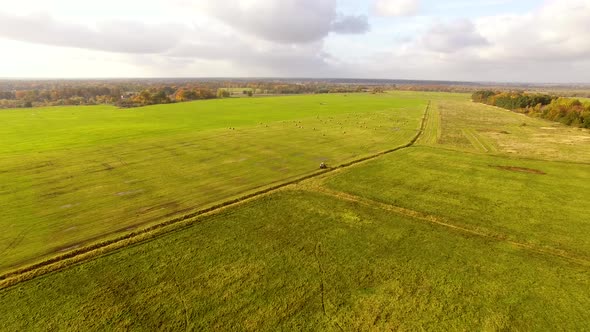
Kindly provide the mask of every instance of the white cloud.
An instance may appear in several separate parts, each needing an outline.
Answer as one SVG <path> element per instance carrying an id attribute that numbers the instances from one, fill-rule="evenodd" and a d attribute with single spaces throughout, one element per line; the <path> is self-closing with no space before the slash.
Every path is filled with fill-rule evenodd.
<path id="1" fill-rule="evenodd" d="M 524 15 L 512 15 L 482 18 L 476 22 L 477 28 L 490 42 L 490 46 L 482 49 L 481 56 L 486 59 L 500 61 L 514 60 L 557 61 L 577 61 L 590 59 L 590 39 L 588 35 L 590 28 L 590 3 L 582 0 L 549 1 L 536 12 Z"/>
<path id="2" fill-rule="evenodd" d="M 336 0 L 305 0 L 301 1 L 293 0 L 280 1 L 250 0 L 241 2 L 235 1 L 207 1 L 202 8 L 227 24 L 235 28 L 237 33 L 249 33 L 267 40 L 278 42 L 299 43 L 319 40 L 329 33 L 332 20 L 336 18 Z"/>
<path id="3" fill-rule="evenodd" d="M 402 77 L 427 79 L 487 81 L 556 82 L 588 82 L 588 69 L 590 65 L 590 38 L 586 37 L 590 29 L 590 3 L 584 0 L 555 0 L 546 2 L 536 10 L 529 13 L 484 17 L 473 21 L 461 20 L 434 23 L 424 31 L 416 35 L 414 39 L 397 45 L 387 52 L 368 57 L 360 65 L 374 73 L 390 77 Z"/>
<path id="4" fill-rule="evenodd" d="M 437 52 L 450 53 L 462 51 L 468 48 L 480 46 L 488 45 L 488 41 L 477 31 L 475 26 L 471 21 L 463 19 L 455 21 L 443 23 L 441 22 L 434 24 L 420 40 L 423 46 L 426 48 Z"/>
<path id="5" fill-rule="evenodd" d="M 281 43 L 306 43 L 321 40 L 331 32 L 342 33 L 363 33 L 368 31 L 368 20 L 362 16 L 346 16 L 340 17 L 337 12 L 337 0 L 286 0 L 278 1 L 256 0 L 247 0 L 233 1 L 205 1 L 189 2 L 198 10 L 202 10 L 224 22 L 235 29 L 237 33 L 248 33 L 264 40 Z"/>
<path id="6" fill-rule="evenodd" d="M 68 77 L 82 78 L 87 77 L 140 77 L 149 76 L 150 72 L 144 67 L 129 58 L 129 54 L 108 53 L 99 51 L 58 47 L 0 39 L 0 44 L 3 50 L 0 54 L 0 77 L 23 77 L 44 78 L 51 77 L 55 78 Z"/>
<path id="7" fill-rule="evenodd" d="M 297 45 L 288 45 L 264 42 L 256 43 L 246 40 L 236 40 L 232 43 L 184 43 L 167 54 L 171 57 L 192 59 L 196 58 L 214 61 L 222 61 L 254 76 L 304 76 L 333 75 L 332 61 L 333 57 L 324 51 L 322 42 L 308 43 Z"/>
<path id="8" fill-rule="evenodd" d="M 42 14 L 23 16 L 8 15 L 0 13 L 0 37 L 21 41 L 43 44 L 126 53 L 158 53 L 166 50 L 178 43 L 187 31 L 185 27 L 174 24 L 147 24 L 130 21 L 115 20 L 96 22 L 94 27 L 78 23 L 61 22 L 46 14 Z"/>
<path id="9" fill-rule="evenodd" d="M 420 8 L 420 0 L 375 0 L 374 6 L 374 10 L 377 15 L 382 16 L 388 17 L 405 16 L 409 16 L 417 14 Z"/>
<path id="10" fill-rule="evenodd" d="M 201 0 L 176 0 L 172 3 L 164 0 L 105 0 L 100 3 L 85 4 L 75 0 L 21 0 L 18 5 L 0 9 L 0 48 L 11 52 L 0 52 L 0 74 L 14 76 L 77 76 L 301 76 L 364 77 L 456 80 L 587 81 L 590 68 L 590 2 L 586 0 L 549 0 L 528 13 L 491 16 L 467 19 L 431 16 L 426 11 L 419 16 L 388 19 L 368 18 L 360 7 L 382 16 L 414 15 L 420 9 L 418 0 L 368 0 L 362 4 L 346 0 L 227 0 L 220 2 Z M 470 13 L 479 5 L 484 6 L 509 0 L 487 0 L 481 3 L 474 1 Z M 34 8 L 43 14 L 31 14 L 30 8 Z"/>
<path id="11" fill-rule="evenodd" d="M 343 34 L 360 34 L 365 33 L 369 31 L 370 27 L 367 16 L 342 16 L 337 19 L 331 23 L 331 31 L 336 33 Z"/>
<path id="12" fill-rule="evenodd" d="M 20 15 L 0 13 L 0 46 L 3 38 L 30 43 L 27 47 L 17 43 L 21 49 L 39 48 L 34 44 L 59 46 L 60 54 L 77 54 L 73 47 L 92 55 L 90 50 L 107 51 L 116 54 L 132 54 L 126 57 L 117 57 L 125 66 L 143 67 L 146 73 L 155 73 L 165 76 L 222 76 L 243 75 L 266 76 L 315 76 L 322 75 L 331 76 L 335 74 L 333 64 L 338 61 L 323 49 L 323 39 L 331 32 L 342 34 L 365 33 L 369 27 L 367 17 L 337 14 L 335 1 L 293 1 L 280 5 L 253 0 L 229 6 L 229 2 L 207 8 L 184 5 L 185 12 L 194 13 L 196 18 L 201 19 L 205 10 L 223 10 L 217 13 L 222 24 L 210 21 L 211 17 L 201 26 L 162 23 L 150 24 L 129 20 L 114 20 L 106 18 L 96 18 L 83 23 L 72 21 L 47 14 Z M 78 71 L 72 75 L 69 64 L 81 62 L 64 56 L 61 61 L 55 61 L 53 67 L 62 67 L 62 76 L 77 76 Z M 46 62 L 39 59 L 25 65 L 30 67 L 36 63 L 42 68 Z M 237 14 L 242 20 L 229 20 L 229 15 Z M 89 75 L 96 76 L 94 70 L 87 70 Z M 105 57 L 104 53 L 97 53 L 95 57 Z M 102 65 L 113 62 L 96 61 Z M 113 72 L 105 68 L 104 73 Z M 0 60 L 7 57 L 0 54 Z M 211 71 L 216 67 L 220 72 Z M 25 76 L 31 76 L 28 70 Z M 40 74 L 33 76 L 47 76 Z"/>

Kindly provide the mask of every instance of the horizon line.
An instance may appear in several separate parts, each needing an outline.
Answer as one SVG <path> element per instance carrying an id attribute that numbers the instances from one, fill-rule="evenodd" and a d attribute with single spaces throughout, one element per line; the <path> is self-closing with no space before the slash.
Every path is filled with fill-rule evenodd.
<path id="1" fill-rule="evenodd" d="M 495 84 L 504 85 L 521 85 L 544 86 L 590 86 L 590 82 L 537 82 L 515 81 L 480 81 L 458 80 L 422 79 L 392 78 L 363 78 L 345 77 L 341 78 L 335 77 L 301 77 L 279 76 L 210 76 L 178 77 L 153 76 L 151 77 L 0 77 L 0 81 L 8 81 L 12 80 L 19 81 L 88 81 L 95 80 L 99 81 L 112 80 L 219 80 L 297 80 L 320 81 L 326 81 L 330 80 L 337 81 L 381 81 L 393 83 L 436 83 L 480 85 L 491 85 Z"/>

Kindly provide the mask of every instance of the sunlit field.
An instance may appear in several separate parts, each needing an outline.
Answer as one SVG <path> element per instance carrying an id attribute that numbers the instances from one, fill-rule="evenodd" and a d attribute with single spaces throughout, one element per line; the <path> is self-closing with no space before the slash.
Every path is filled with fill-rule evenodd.
<path id="1" fill-rule="evenodd" d="M 162 221 L 188 209 L 224 201 L 259 188 L 319 172 L 314 176 L 207 214 L 190 219 L 169 229 L 65 264 L 60 268 L 0 290 L 0 312 L 4 313 L 1 327 L 7 330 L 50 329 L 322 330 L 555 330 L 589 330 L 590 278 L 590 223 L 587 199 L 590 195 L 590 132 L 474 103 L 465 94 L 395 92 L 375 95 L 326 95 L 222 100 L 124 110 L 110 108 L 33 110 L 43 115 L 77 113 L 78 134 L 90 126 L 81 120 L 89 110 L 95 120 L 111 123 L 100 115 L 132 117 L 115 121 L 120 129 L 75 140 L 76 135 L 64 130 L 62 143 L 26 144 L 3 152 L 4 184 L 1 199 L 12 206 L 2 214 L 4 251 L 3 269 L 51 255 L 62 248 L 108 237 L 109 232 L 131 230 Z M 336 166 L 398 147 L 402 149 L 344 167 Z M 31 114 L 9 111 L 12 122 Z M 333 168 L 323 173 L 317 171 L 322 160 Z M 122 130 L 135 124 L 145 129 Z"/>
<path id="2" fill-rule="evenodd" d="M 132 230 L 143 225 L 156 223 L 269 185 L 289 180 L 317 171 L 321 161 L 334 166 L 406 143 L 416 135 L 428 101 L 414 97 L 400 98 L 390 95 L 308 95 L 310 96 L 215 100 L 127 109 L 120 109 L 108 106 L 84 107 L 63 107 L 0 111 L 3 143 L 0 147 L 0 226 L 4 230 L 0 234 L 0 272 L 48 255 L 62 253 L 115 234 Z"/>

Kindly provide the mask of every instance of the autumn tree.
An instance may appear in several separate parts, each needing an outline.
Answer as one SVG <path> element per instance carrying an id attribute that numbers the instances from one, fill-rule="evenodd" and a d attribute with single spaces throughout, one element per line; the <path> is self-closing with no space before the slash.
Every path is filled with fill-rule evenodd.
<path id="1" fill-rule="evenodd" d="M 230 97 L 230 92 L 226 89 L 218 89 L 217 93 L 217 97 L 220 98 L 226 98 Z"/>

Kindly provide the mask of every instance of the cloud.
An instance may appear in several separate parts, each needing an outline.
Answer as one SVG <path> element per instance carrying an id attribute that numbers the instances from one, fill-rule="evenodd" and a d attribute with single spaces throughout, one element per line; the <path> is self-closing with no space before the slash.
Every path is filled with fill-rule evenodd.
<path id="1" fill-rule="evenodd" d="M 448 1 L 440 2 L 436 3 L 436 10 L 460 10 L 468 8 L 483 8 L 497 6 L 505 6 L 509 7 L 513 3 L 518 1 L 516 0 L 480 0 L 476 1 L 470 0 L 456 0 L 452 1 Z"/>
<path id="2" fill-rule="evenodd" d="M 209 13 L 233 28 L 238 32 L 243 31 L 270 41 L 286 43 L 302 43 L 320 40 L 330 32 L 331 23 L 336 17 L 336 0 L 293 0 L 277 1 L 252 0 L 244 2 L 228 1 L 207 1 L 203 8 Z"/>
<path id="3" fill-rule="evenodd" d="M 147 24 L 129 21 L 113 20 L 100 22 L 93 28 L 81 24 L 60 22 L 46 14 L 25 16 L 13 16 L 0 13 L 0 37 L 21 41 L 44 44 L 125 53 L 158 53 L 169 49 L 179 42 L 187 28 L 173 24 Z"/>
<path id="4" fill-rule="evenodd" d="M 590 31 L 590 3 L 583 0 L 549 1 L 538 10 L 533 13 L 522 15 L 515 15 L 495 16 L 479 19 L 476 23 L 478 29 L 490 42 L 490 47 L 482 49 L 481 56 L 492 61 L 518 60 L 551 61 L 580 61 L 590 59 L 590 39 L 587 32 Z"/>
<path id="5" fill-rule="evenodd" d="M 420 6 L 420 0 L 375 0 L 374 7 L 374 11 L 377 15 L 386 17 L 409 16 L 415 15 L 419 12 Z"/>
<path id="6" fill-rule="evenodd" d="M 417 31 L 416 36 L 411 40 L 399 42 L 388 51 L 368 56 L 356 65 L 365 69 L 370 76 L 383 77 L 401 77 L 423 79 L 486 81 L 555 82 L 588 82 L 588 69 L 590 69 L 590 39 L 586 36 L 590 28 L 590 4 L 585 0 L 555 0 L 547 1 L 537 9 L 524 14 L 496 15 L 478 18 L 471 21 L 465 19 L 447 22 L 436 22 L 422 32 Z"/>
<path id="7" fill-rule="evenodd" d="M 146 69 L 150 67 L 169 68 L 173 73 L 182 72 L 182 68 L 195 70 L 195 65 L 207 63 L 226 70 L 216 75 L 230 76 L 234 73 L 243 73 L 256 76 L 316 76 L 321 75 L 332 76 L 336 74 L 335 65 L 338 61 L 324 50 L 323 39 L 331 33 L 346 34 L 366 33 L 369 29 L 368 17 L 364 16 L 354 16 L 337 13 L 336 0 L 307 1 L 286 1 L 282 3 L 253 0 L 236 3 L 226 2 L 214 4 L 210 2 L 196 7 L 183 7 L 194 14 L 197 20 L 202 21 L 202 15 L 209 13 L 208 21 L 214 20 L 198 28 L 177 24 L 143 24 L 132 21 L 110 20 L 89 21 L 85 24 L 69 22 L 46 14 L 25 16 L 0 14 L 0 37 L 32 43 L 129 54 L 129 66 L 135 61 Z M 154 73 L 162 70 L 149 70 Z"/>
<path id="8" fill-rule="evenodd" d="M 196 4 L 197 10 L 202 10 L 215 17 L 233 28 L 238 32 L 248 33 L 264 40 L 281 43 L 307 43 L 321 40 L 331 32 L 348 34 L 353 33 L 363 33 L 369 30 L 368 18 L 361 16 L 339 16 L 337 12 L 337 0 L 286 0 L 278 1 L 256 0 L 248 0 L 246 1 L 203 1 Z"/>
<path id="9" fill-rule="evenodd" d="M 322 42 L 308 43 L 300 45 L 290 45 L 267 43 L 253 43 L 249 41 L 236 40 L 232 43 L 187 43 L 179 46 L 166 55 L 175 58 L 201 59 L 227 62 L 235 68 L 240 68 L 240 72 L 247 72 L 254 76 L 272 76 L 276 75 L 291 76 L 307 76 L 314 77 L 320 75 L 332 75 L 336 73 L 332 63 L 334 58 L 324 51 Z"/>
<path id="10" fill-rule="evenodd" d="M 377 20 L 375 27 L 369 27 L 369 17 L 354 15 L 359 7 L 372 6 L 372 14 L 383 16 L 416 15 L 419 10 L 420 0 L 370 0 L 366 3 L 336 0 L 228 0 L 222 1 L 194 0 L 165 0 L 127 1 L 105 0 L 88 11 L 87 4 L 66 0 L 45 1 L 24 0 L 10 7 L 11 15 L 0 13 L 0 46 L 4 51 L 5 72 L 18 73 L 17 67 L 34 76 L 36 72 L 61 73 L 70 70 L 77 76 L 104 74 L 126 76 L 233 76 L 237 75 L 252 76 L 368 77 L 387 78 L 524 81 L 587 81 L 590 68 L 590 3 L 586 0 L 546 0 L 535 9 L 521 14 L 481 16 L 470 20 L 422 15 L 401 20 L 391 19 Z M 491 4 L 510 0 L 487 0 L 473 3 L 483 15 Z M 23 16 L 31 8 L 52 13 Z M 442 7 L 469 1 L 455 0 L 438 6 Z M 50 61 L 46 59 L 49 48 L 55 51 Z M 113 15 L 126 19 L 112 20 Z M 366 36 L 349 36 L 369 32 Z M 44 54 L 40 58 L 29 54 Z"/>
<path id="11" fill-rule="evenodd" d="M 334 21 L 331 25 L 331 31 L 336 33 L 343 34 L 361 34 L 365 33 L 369 31 L 370 27 L 367 16 L 360 15 L 362 16 L 345 16 L 341 17 Z"/>
<path id="12" fill-rule="evenodd" d="M 428 49 L 436 52 L 451 53 L 461 51 L 467 48 L 482 46 L 489 44 L 487 40 L 477 31 L 475 26 L 471 21 L 463 19 L 451 22 L 443 23 L 440 22 L 432 26 L 421 39 L 421 43 Z"/>

